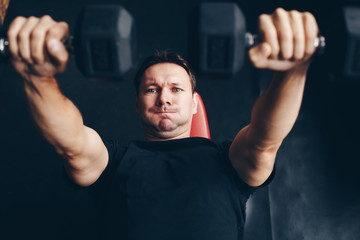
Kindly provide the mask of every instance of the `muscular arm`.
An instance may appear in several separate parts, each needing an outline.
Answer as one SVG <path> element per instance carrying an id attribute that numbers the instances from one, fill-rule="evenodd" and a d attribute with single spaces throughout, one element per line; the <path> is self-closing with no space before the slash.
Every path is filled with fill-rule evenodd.
<path id="1" fill-rule="evenodd" d="M 55 149 L 64 159 L 64 165 L 70 177 L 78 184 L 83 186 L 87 186 L 93 183 L 100 175 L 106 166 L 107 160 L 107 151 L 99 135 L 94 130 L 83 125 L 83 120 L 79 111 L 73 103 L 60 92 L 57 82 L 53 77 L 46 77 L 44 78 L 39 78 L 33 81 L 24 81 L 24 85 L 25 91 L 33 118 L 38 127 L 43 135 Z"/>
<path id="2" fill-rule="evenodd" d="M 44 136 L 55 148 L 58 153 L 63 157 L 65 166 L 68 174 L 76 183 L 83 186 L 87 186 L 95 182 L 107 165 L 107 150 L 98 134 L 93 130 L 84 126 L 82 117 L 79 111 L 72 102 L 61 93 L 57 82 L 53 76 L 54 74 L 65 70 L 68 57 L 66 50 L 60 41 L 67 33 L 68 29 L 66 23 L 56 23 L 50 17 L 46 16 L 40 19 L 34 17 L 27 19 L 20 17 L 14 20 L 9 29 L 8 34 L 13 65 L 17 72 L 22 76 L 26 95 L 34 121 Z"/>
<path id="3" fill-rule="evenodd" d="M 261 28 L 263 27 L 264 43 L 249 52 L 250 59 L 256 67 L 272 69 L 274 73 L 269 85 L 263 94 L 257 99 L 252 110 L 251 123 L 240 131 L 235 138 L 230 148 L 229 155 L 231 162 L 241 178 L 251 186 L 258 186 L 265 182 L 273 170 L 276 154 L 282 142 L 291 130 L 297 118 L 301 105 L 305 83 L 307 70 L 310 63 L 310 57 L 316 49 L 313 44 L 317 34 L 317 26 L 313 16 L 307 13 L 301 15 L 297 12 L 288 13 L 279 8 L 272 16 L 264 15 L 260 18 Z M 286 36 L 282 36 L 284 32 L 297 33 L 296 36 L 301 39 L 293 42 L 293 35 L 286 41 Z M 293 24 L 294 18 L 303 21 Z M 274 27 L 276 36 L 272 36 L 271 31 Z M 297 27 L 304 30 L 301 36 Z M 284 21 L 288 23 L 284 25 Z"/>
<path id="4" fill-rule="evenodd" d="M 259 186 L 268 178 L 272 171 L 275 160 L 276 154 L 283 140 L 291 130 L 297 118 L 301 103 L 305 81 L 305 75 L 293 73 L 275 73 L 272 80 L 264 93 L 258 98 L 253 107 L 252 114 L 251 123 L 240 131 L 235 138 L 230 149 L 230 158 L 235 168 L 242 179 L 252 186 Z"/>

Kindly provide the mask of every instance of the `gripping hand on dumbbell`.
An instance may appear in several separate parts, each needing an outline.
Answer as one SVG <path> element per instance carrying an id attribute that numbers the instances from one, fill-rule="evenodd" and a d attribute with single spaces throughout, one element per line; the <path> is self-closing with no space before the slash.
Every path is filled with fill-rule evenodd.
<path id="1" fill-rule="evenodd" d="M 315 18 L 311 13 L 307 12 L 302 13 L 294 10 L 288 12 L 278 7 L 272 14 L 262 14 L 259 18 L 259 32 L 262 42 L 249 50 L 249 57 L 254 66 L 258 68 L 265 68 L 277 71 L 285 71 L 297 68 L 306 69 L 310 62 L 312 56 L 316 50 L 316 43 L 318 35 L 318 27 Z"/>
<path id="2" fill-rule="evenodd" d="M 12 23 L 8 31 L 8 39 L 10 50 L 11 60 L 16 70 L 24 79 L 24 89 L 34 121 L 41 133 L 50 144 L 54 147 L 56 152 L 63 157 L 65 167 L 73 180 L 80 184 L 88 186 L 97 179 L 97 175 L 103 171 L 106 165 L 107 153 L 106 149 L 99 135 L 92 129 L 84 125 L 82 117 L 79 110 L 67 97 L 62 94 L 54 75 L 65 70 L 69 56 L 68 52 L 62 40 L 68 36 L 68 27 L 66 23 L 62 22 L 56 22 L 48 16 L 40 18 L 31 17 L 29 18 L 18 17 Z"/>
<path id="3" fill-rule="evenodd" d="M 65 71 L 69 56 L 70 55 L 61 41 L 68 36 L 68 25 L 64 22 L 55 22 L 50 16 L 44 16 L 40 18 L 32 17 L 28 18 L 18 17 L 12 22 L 9 28 L 8 33 L 9 48 L 12 63 L 16 71 L 26 80 L 30 80 L 34 77 L 52 77 L 57 73 Z"/>

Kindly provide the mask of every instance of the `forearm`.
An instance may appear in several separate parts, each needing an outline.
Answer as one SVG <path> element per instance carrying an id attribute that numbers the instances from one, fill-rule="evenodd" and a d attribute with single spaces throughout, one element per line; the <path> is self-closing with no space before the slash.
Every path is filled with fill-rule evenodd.
<path id="1" fill-rule="evenodd" d="M 59 89 L 57 81 L 52 77 L 32 77 L 32 79 L 24 80 L 24 85 L 26 96 L 28 100 L 33 119 L 43 135 L 56 150 L 59 154 L 67 158 L 70 158 L 78 153 L 82 147 L 78 145 L 83 142 L 82 140 L 84 129 L 82 117 L 79 111 L 70 100 L 63 95 Z"/>
<path id="2" fill-rule="evenodd" d="M 250 135 L 254 143 L 261 148 L 268 148 L 280 146 L 281 143 L 291 130 L 298 116 L 302 101 L 306 78 L 306 72 L 309 65 L 304 65 L 286 72 L 275 72 L 269 85 L 265 92 L 261 95 L 255 103 L 252 112 L 252 118 L 249 130 Z"/>
<path id="3" fill-rule="evenodd" d="M 272 14 L 262 14 L 259 18 L 259 31 L 263 41 L 249 50 L 249 58 L 255 67 L 274 71 L 273 77 L 269 85 L 265 91 L 257 100 L 254 105 L 252 112 L 251 123 L 240 131 L 235 138 L 229 150 L 229 156 L 232 163 L 239 175 L 244 181 L 253 186 L 258 186 L 265 182 L 273 170 L 276 154 L 281 144 L 293 127 L 298 116 L 302 101 L 306 77 L 306 73 L 315 50 L 315 40 L 318 34 L 318 27 L 315 18 L 311 13 L 307 12 L 302 13 L 295 10 L 288 12 L 278 7 Z"/>

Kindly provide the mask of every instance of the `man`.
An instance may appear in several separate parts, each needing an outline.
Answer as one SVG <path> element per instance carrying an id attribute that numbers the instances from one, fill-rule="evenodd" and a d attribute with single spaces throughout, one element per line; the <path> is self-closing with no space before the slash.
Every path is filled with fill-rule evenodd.
<path id="1" fill-rule="evenodd" d="M 271 15 L 264 14 L 259 17 L 259 29 L 263 42 L 249 50 L 249 57 L 255 67 L 274 70 L 273 77 L 267 89 L 257 100 L 253 108 L 251 123 L 240 130 L 232 142 L 220 143 L 200 138 L 189 138 L 192 115 L 196 112 L 195 83 L 193 75 L 182 58 L 175 54 L 161 53 L 148 58 L 141 67 L 135 79 L 137 89 L 136 110 L 141 117 L 147 141 L 143 142 L 138 141 L 132 142 L 126 147 L 118 146 L 117 142 L 106 142 L 92 129 L 84 126 L 81 114 L 71 101 L 63 96 L 53 75 L 65 71 L 68 55 L 60 40 L 68 35 L 67 23 L 53 21 L 48 15 L 41 18 L 16 18 L 9 28 L 8 35 L 13 66 L 24 80 L 24 88 L 35 122 L 46 139 L 54 146 L 56 151 L 62 156 L 67 174 L 78 185 L 91 188 L 96 193 L 103 193 L 102 199 L 108 207 L 103 219 L 110 228 L 104 235 L 113 236 L 113 229 L 118 239 L 239 239 L 243 232 L 245 204 L 250 194 L 269 179 L 272 172 L 277 151 L 294 124 L 300 109 L 307 71 L 315 48 L 314 43 L 318 33 L 317 22 L 311 13 L 288 12 L 279 8 Z"/>

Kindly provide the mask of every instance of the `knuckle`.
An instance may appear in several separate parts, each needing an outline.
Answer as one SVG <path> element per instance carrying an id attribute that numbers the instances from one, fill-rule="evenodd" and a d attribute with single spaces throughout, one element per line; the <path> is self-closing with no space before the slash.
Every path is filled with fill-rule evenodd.
<path id="1" fill-rule="evenodd" d="M 59 24 L 59 25 L 65 28 L 68 28 L 68 24 L 64 21 L 61 21 L 57 23 Z"/>
<path id="2" fill-rule="evenodd" d="M 26 18 L 22 16 L 18 16 L 13 20 L 16 21 L 21 21 L 26 19 Z"/>
<path id="3" fill-rule="evenodd" d="M 40 19 L 43 21 L 53 21 L 52 17 L 49 15 L 43 15 Z"/>
<path id="4" fill-rule="evenodd" d="M 23 24 L 25 22 L 25 18 L 21 16 L 17 17 L 13 20 L 13 21 L 7 33 L 8 38 L 15 37 L 17 35 L 19 30 L 18 30 L 16 26 L 20 24 Z"/>
<path id="5" fill-rule="evenodd" d="M 303 12 L 303 14 L 304 18 L 309 19 L 314 19 L 314 18 L 313 14 L 307 11 Z"/>
<path id="6" fill-rule="evenodd" d="M 302 15 L 304 23 L 307 24 L 315 24 L 316 26 L 316 20 L 313 14 L 309 12 L 304 12 Z"/>
<path id="7" fill-rule="evenodd" d="M 258 17 L 258 21 L 262 23 L 263 22 L 264 22 L 268 21 L 269 17 L 269 15 L 267 14 L 262 14 Z"/>
<path id="8" fill-rule="evenodd" d="M 281 8 L 278 8 L 274 13 L 273 18 L 274 22 L 279 24 L 279 23 L 283 22 L 287 22 L 290 17 L 289 16 L 288 12 Z"/>
<path id="9" fill-rule="evenodd" d="M 20 22 L 24 22 L 26 19 L 26 18 L 22 16 L 17 16 L 19 17 L 16 17 L 13 21 L 15 24 Z"/>
<path id="10" fill-rule="evenodd" d="M 284 9 L 280 7 L 279 7 L 275 9 L 275 13 L 279 14 L 284 11 Z"/>
<path id="11" fill-rule="evenodd" d="M 39 19 L 37 17 L 31 16 L 28 18 L 28 21 L 36 21 Z"/>
<path id="12" fill-rule="evenodd" d="M 58 26 L 60 26 L 67 31 L 69 30 L 69 26 L 66 22 L 62 21 L 57 23 L 60 25 Z"/>
<path id="13" fill-rule="evenodd" d="M 274 14 L 277 16 L 284 16 L 285 13 L 286 15 L 286 11 L 282 8 L 279 7 L 275 9 Z"/>
<path id="14" fill-rule="evenodd" d="M 297 18 L 301 15 L 299 11 L 295 10 L 291 10 L 289 13 L 290 17 L 293 18 Z"/>

